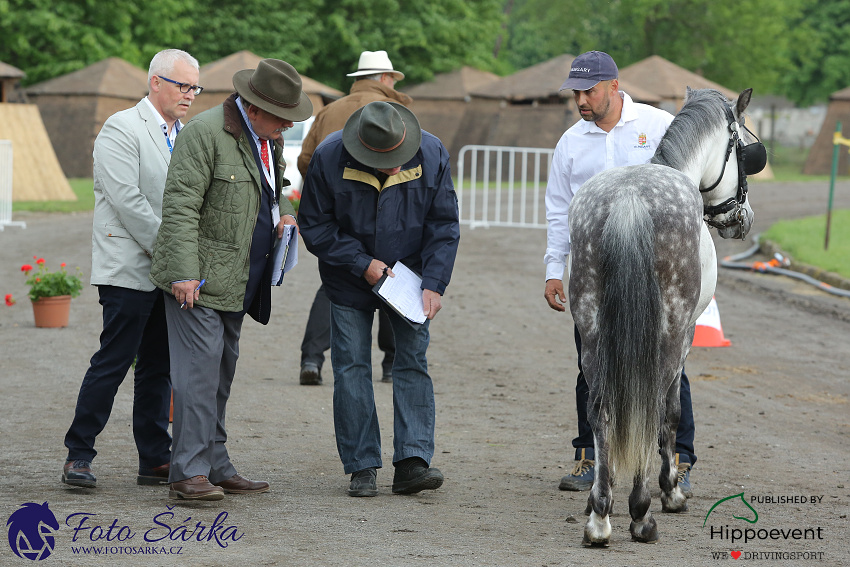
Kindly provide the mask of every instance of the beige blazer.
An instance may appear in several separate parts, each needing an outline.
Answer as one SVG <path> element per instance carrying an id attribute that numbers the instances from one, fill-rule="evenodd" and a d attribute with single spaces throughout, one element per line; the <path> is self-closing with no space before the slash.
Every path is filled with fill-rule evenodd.
<path id="1" fill-rule="evenodd" d="M 113 114 L 105 123 L 96 139 L 93 154 L 93 171 L 95 199 L 92 240 L 92 285 L 109 285 L 144 291 L 156 289 L 148 277 L 150 271 L 152 250 L 161 221 L 162 198 L 171 154 L 158 120 L 146 102 L 142 99 L 135 107 Z"/>

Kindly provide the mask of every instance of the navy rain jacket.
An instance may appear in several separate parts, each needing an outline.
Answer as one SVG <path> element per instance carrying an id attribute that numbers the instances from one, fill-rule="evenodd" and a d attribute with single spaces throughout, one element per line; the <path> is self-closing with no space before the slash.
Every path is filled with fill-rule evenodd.
<path id="1" fill-rule="evenodd" d="M 340 130 L 328 136 L 316 150 L 307 170 L 298 217 L 301 234 L 308 250 L 319 258 L 320 275 L 328 297 L 334 304 L 361 309 L 375 309 L 381 303 L 363 276 L 373 257 L 391 266 L 398 260 L 423 277 L 422 287 L 443 294 L 449 282 L 458 248 L 459 238 L 458 202 L 451 178 L 448 152 L 437 137 L 423 130 L 420 149 L 398 174 L 388 178 L 382 189 L 375 169 L 359 163 L 345 150 Z"/>

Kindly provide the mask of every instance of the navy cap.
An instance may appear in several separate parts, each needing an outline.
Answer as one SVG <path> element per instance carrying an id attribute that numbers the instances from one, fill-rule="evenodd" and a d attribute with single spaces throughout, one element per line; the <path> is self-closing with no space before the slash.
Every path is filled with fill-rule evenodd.
<path id="1" fill-rule="evenodd" d="M 559 90 L 571 89 L 582 91 L 588 90 L 601 81 L 618 79 L 618 69 L 613 59 L 606 53 L 599 51 L 590 51 L 577 56 L 574 60 L 568 77 Z"/>

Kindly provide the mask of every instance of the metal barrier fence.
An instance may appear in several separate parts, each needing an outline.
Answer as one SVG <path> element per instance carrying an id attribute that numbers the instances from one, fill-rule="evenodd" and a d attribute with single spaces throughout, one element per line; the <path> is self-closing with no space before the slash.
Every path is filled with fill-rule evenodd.
<path id="1" fill-rule="evenodd" d="M 25 228 L 25 222 L 12 222 L 12 203 L 13 161 L 12 142 L 9 140 L 0 140 L 0 231 L 4 230 L 5 226 L 15 225 Z"/>
<path id="2" fill-rule="evenodd" d="M 471 229 L 479 227 L 502 226 L 538 228 L 546 229 L 545 204 L 545 192 L 554 149 L 500 146 L 466 145 L 459 152 L 456 191 L 458 195 L 461 224 L 469 224 Z"/>

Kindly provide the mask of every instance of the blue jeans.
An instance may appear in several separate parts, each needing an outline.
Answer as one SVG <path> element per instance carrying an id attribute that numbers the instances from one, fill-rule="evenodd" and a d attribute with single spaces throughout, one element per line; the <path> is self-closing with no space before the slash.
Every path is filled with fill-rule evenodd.
<path id="1" fill-rule="evenodd" d="M 371 351 L 374 310 L 362 310 L 331 303 L 331 359 L 334 376 L 334 424 L 338 451 L 346 474 L 372 467 L 382 468 L 380 433 L 372 382 Z M 396 349 L 393 366 L 394 444 L 393 464 L 410 457 L 420 457 L 430 464 L 434 451 L 435 407 L 433 385 L 427 370 L 426 352 L 429 342 L 429 321 L 415 329 L 394 312 L 387 311 L 395 339 Z"/>

